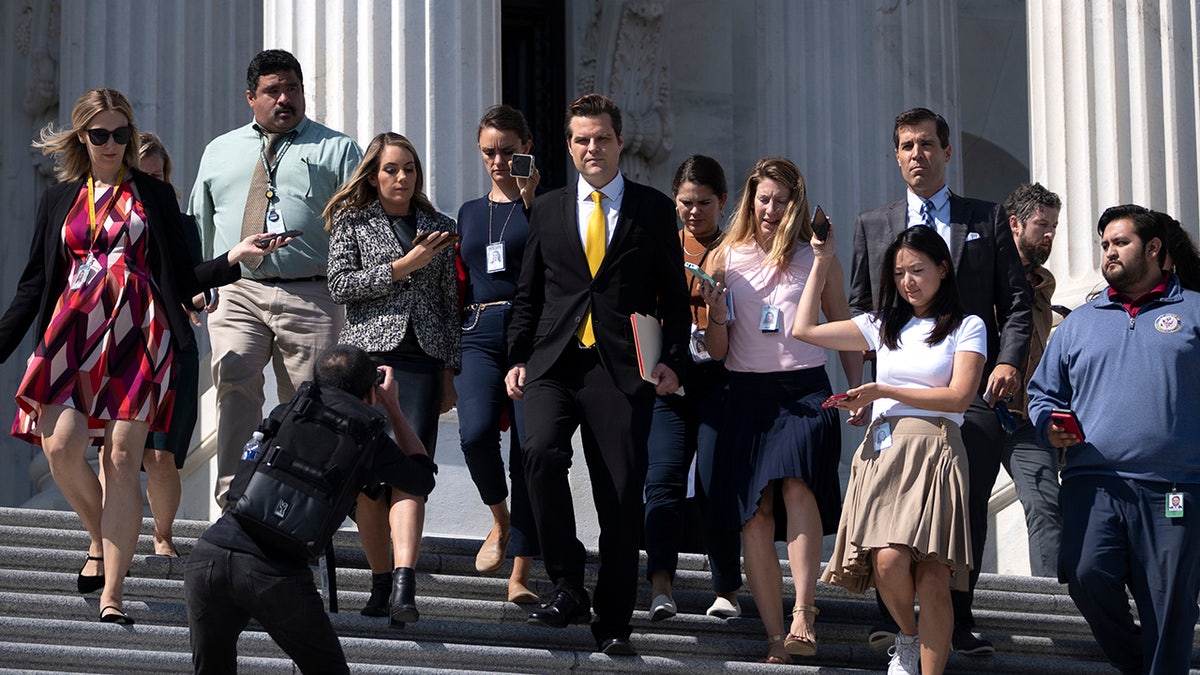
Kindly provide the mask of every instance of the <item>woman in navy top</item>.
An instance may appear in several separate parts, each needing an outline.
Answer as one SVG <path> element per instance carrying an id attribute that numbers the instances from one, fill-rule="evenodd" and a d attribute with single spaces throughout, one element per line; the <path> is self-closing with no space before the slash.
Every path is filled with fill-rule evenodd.
<path id="1" fill-rule="evenodd" d="M 478 125 L 477 142 L 492 185 L 487 195 L 463 204 L 457 216 L 461 237 L 460 254 L 466 277 L 462 335 L 462 371 L 456 379 L 461 445 L 467 467 L 484 503 L 491 509 L 494 523 L 476 558 L 476 569 L 483 574 L 500 570 L 510 545 L 515 558 L 508 588 L 509 602 L 536 603 L 539 597 L 527 588 L 532 557 L 540 551 L 527 496 L 521 450 L 523 432 L 520 404 L 507 397 L 503 380 L 508 368 L 506 334 L 529 227 L 527 215 L 540 177 L 535 166 L 529 178 L 513 177 L 510 172 L 513 153 L 530 153 L 533 138 L 522 112 L 505 104 L 488 108 Z M 505 412 L 510 423 L 509 470 L 512 482 L 512 512 L 506 503 L 509 493 L 499 441 Z"/>

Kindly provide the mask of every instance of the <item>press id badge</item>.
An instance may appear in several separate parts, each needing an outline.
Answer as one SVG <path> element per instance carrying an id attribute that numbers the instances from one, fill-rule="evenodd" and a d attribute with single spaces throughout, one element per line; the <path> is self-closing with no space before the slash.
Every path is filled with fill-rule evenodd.
<path id="1" fill-rule="evenodd" d="M 872 431 L 872 437 L 874 448 L 877 452 L 889 449 L 892 445 L 892 439 L 890 425 L 887 421 L 875 426 Z"/>
<path id="2" fill-rule="evenodd" d="M 487 264 L 486 269 L 488 273 L 495 273 L 504 271 L 506 268 L 506 261 L 505 250 L 503 242 L 499 241 L 488 245 L 486 251 Z"/>
<path id="3" fill-rule="evenodd" d="M 695 363 L 703 363 L 713 360 L 708 351 L 705 339 L 705 330 L 697 329 L 694 324 L 689 343 L 689 351 Z"/>
<path id="4" fill-rule="evenodd" d="M 100 272 L 101 268 L 99 263 L 90 251 L 88 256 L 80 265 L 73 276 L 69 287 L 72 290 L 78 290 L 88 284 Z"/>
<path id="5" fill-rule="evenodd" d="M 1174 491 L 1166 493 L 1166 503 L 1165 516 L 1168 518 L 1182 518 L 1184 514 L 1184 496 L 1182 492 Z"/>
<path id="6" fill-rule="evenodd" d="M 287 229 L 282 213 L 277 207 L 273 206 L 267 210 L 266 221 L 266 230 L 268 233 L 279 234 L 285 232 Z"/>
<path id="7" fill-rule="evenodd" d="M 760 330 L 764 333 L 777 333 L 779 330 L 780 316 L 781 312 L 780 307 L 764 304 L 762 308 L 760 319 Z"/>

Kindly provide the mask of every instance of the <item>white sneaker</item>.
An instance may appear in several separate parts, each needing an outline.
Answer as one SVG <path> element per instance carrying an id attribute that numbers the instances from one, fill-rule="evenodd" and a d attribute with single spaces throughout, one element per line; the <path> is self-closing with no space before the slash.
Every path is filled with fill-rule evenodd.
<path id="1" fill-rule="evenodd" d="M 731 601 L 721 596 L 717 596 L 711 606 L 706 610 L 706 615 L 721 618 L 736 618 L 741 616 L 741 612 L 739 604 L 735 601 Z"/>
<path id="2" fill-rule="evenodd" d="M 920 647 L 919 637 L 915 635 L 909 636 L 902 633 L 897 633 L 893 646 L 888 649 L 888 653 L 891 658 L 888 670 L 888 675 L 919 675 Z"/>
<path id="3" fill-rule="evenodd" d="M 652 621 L 659 621 L 676 616 L 677 610 L 676 605 L 671 597 L 665 594 L 660 594 L 655 596 L 651 604 L 650 617 Z"/>

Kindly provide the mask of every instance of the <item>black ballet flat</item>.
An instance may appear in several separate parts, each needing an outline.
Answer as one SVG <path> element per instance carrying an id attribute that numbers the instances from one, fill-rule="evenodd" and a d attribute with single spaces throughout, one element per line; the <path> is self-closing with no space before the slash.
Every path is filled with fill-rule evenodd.
<path id="1" fill-rule="evenodd" d="M 136 622 L 120 608 L 109 604 L 101 609 L 100 622 L 105 623 L 112 623 L 120 625 L 131 625 Z M 105 614 L 104 612 L 110 609 L 115 610 L 111 613 Z"/>
<path id="2" fill-rule="evenodd" d="M 77 578 L 77 588 L 79 593 L 86 594 L 102 589 L 104 585 L 105 578 L 103 572 L 103 567 L 101 567 L 101 574 L 97 575 L 84 575 L 82 572 L 90 561 L 104 562 L 102 557 L 93 556 L 88 554 L 83 567 Z"/>

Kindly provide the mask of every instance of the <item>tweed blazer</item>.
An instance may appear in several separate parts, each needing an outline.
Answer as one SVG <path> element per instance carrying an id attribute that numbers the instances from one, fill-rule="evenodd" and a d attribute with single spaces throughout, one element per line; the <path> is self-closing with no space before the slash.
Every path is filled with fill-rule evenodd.
<path id="1" fill-rule="evenodd" d="M 411 326 L 421 347 L 429 356 L 442 360 L 448 369 L 461 370 L 461 336 L 454 248 L 449 246 L 436 254 L 428 264 L 400 282 L 391 279 L 391 263 L 406 253 L 379 201 L 375 201 L 364 207 L 344 210 L 335 217 L 327 266 L 328 286 L 332 299 L 346 308 L 346 321 L 338 341 L 373 352 L 388 351 L 398 346 Z M 455 230 L 455 220 L 441 214 L 433 215 L 417 210 L 417 231 Z"/>

